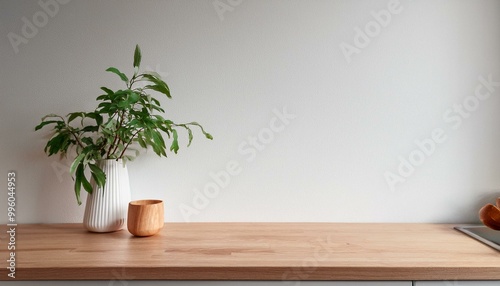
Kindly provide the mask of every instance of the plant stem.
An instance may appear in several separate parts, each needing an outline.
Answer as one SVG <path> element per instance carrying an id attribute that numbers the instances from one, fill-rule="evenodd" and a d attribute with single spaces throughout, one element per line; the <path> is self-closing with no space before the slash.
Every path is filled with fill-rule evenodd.
<path id="1" fill-rule="evenodd" d="M 79 146 L 80 146 L 83 150 L 84 146 L 80 139 L 72 130 L 68 128 L 68 130 L 75 138 Z"/>
<path id="2" fill-rule="evenodd" d="M 128 87 L 128 89 L 132 90 L 132 87 L 135 82 L 135 81 L 137 77 L 138 76 L 133 76 L 130 80 L 127 87 Z"/>
<path id="3" fill-rule="evenodd" d="M 120 141 L 124 141 L 118 136 L 118 132 L 122 127 L 122 126 L 124 119 L 125 115 L 125 111 L 122 112 L 124 113 L 121 113 L 120 119 L 117 125 L 115 138 L 113 144 L 117 143 L 116 144 L 114 150 L 108 155 L 115 154 L 119 146 Z M 115 142 L 117 141 L 118 139 L 118 142 Z"/>
<path id="4" fill-rule="evenodd" d="M 112 143 L 109 148 L 107 152 L 107 156 L 108 158 L 111 154 L 111 150 L 113 147 L 117 139 L 117 134 L 116 134 Z"/>
<path id="5" fill-rule="evenodd" d="M 145 128 L 140 128 L 142 129 L 137 130 L 132 136 L 128 143 L 125 146 L 125 147 L 122 152 L 118 158 L 122 158 L 127 149 L 137 134 Z"/>
<path id="6" fill-rule="evenodd" d="M 116 132 L 115 136 L 112 143 L 109 148 L 107 152 L 107 156 L 108 158 L 113 154 L 115 153 L 119 145 L 119 142 L 117 143 L 118 138 L 119 140 L 118 131 L 121 127 L 123 120 L 125 112 L 123 112 L 120 116 L 119 114 L 120 120 L 117 120 L 117 124 L 115 132 Z M 111 118 L 112 118 L 117 114 L 120 112 L 116 112 Z"/>
<path id="7" fill-rule="evenodd" d="M 69 124 L 62 116 L 56 116 L 59 117 L 64 122 L 67 127 L 66 129 L 74 136 L 76 141 L 81 148 L 83 149 L 85 147 L 78 136 L 77 135 L 72 129 L 72 128 Z"/>

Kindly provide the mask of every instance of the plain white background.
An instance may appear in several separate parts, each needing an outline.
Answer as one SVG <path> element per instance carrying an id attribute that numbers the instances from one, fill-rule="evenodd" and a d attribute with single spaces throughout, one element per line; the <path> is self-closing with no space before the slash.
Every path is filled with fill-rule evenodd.
<path id="1" fill-rule="evenodd" d="M 355 38 L 375 21 L 372 13 L 387 9 L 389 1 L 221 1 L 229 10 L 218 13 L 213 1 L 74 1 L 59 5 L 58 11 L 44 23 L 38 1 L 12 1 L 0 0 L 0 153 L 1 201 L 6 201 L 7 171 L 17 171 L 17 218 L 19 223 L 48 222 L 81 222 L 84 208 L 77 206 L 69 173 L 60 170 L 70 162 L 43 154 L 48 132 L 33 132 L 41 117 L 48 113 L 66 114 L 78 110 L 93 110 L 100 87 L 123 88 L 118 78 L 104 70 L 112 65 L 130 75 L 134 46 L 140 44 L 143 54 L 143 67 L 160 72 L 170 86 L 173 100 L 161 99 L 169 118 L 177 122 L 198 121 L 215 137 L 213 141 L 206 140 L 197 131 L 192 146 L 186 148 L 186 133 L 182 138 L 180 154 L 159 159 L 151 150 L 128 165 L 133 199 L 153 198 L 165 200 L 165 221 L 186 221 L 180 207 L 194 207 L 193 198 L 214 180 L 210 175 L 225 169 L 228 162 L 236 161 L 241 169 L 220 192 L 189 217 L 189 221 L 311 221 L 348 222 L 475 222 L 480 205 L 497 197 L 500 184 L 500 88 L 492 91 L 490 98 L 480 101 L 456 129 L 442 116 L 474 94 L 481 75 L 500 82 L 500 1 L 399 1 L 399 11 L 379 31 L 373 30 L 370 42 L 347 60 L 341 48 L 342 42 L 355 47 Z M 386 172 L 398 173 L 401 158 L 408 158 L 418 147 L 415 142 L 430 138 L 435 128 L 442 129 L 446 138 L 411 174 L 391 190 L 384 176 Z M 15 49 L 7 34 L 23 35 L 24 17 L 31 22 L 36 15 L 41 27 Z M 275 111 L 284 109 L 295 116 L 281 132 L 269 133 L 266 129 L 275 116 Z M 238 148 L 261 133 L 268 143 L 252 157 Z M 0 206 L 0 222 L 6 223 L 6 202 Z"/>

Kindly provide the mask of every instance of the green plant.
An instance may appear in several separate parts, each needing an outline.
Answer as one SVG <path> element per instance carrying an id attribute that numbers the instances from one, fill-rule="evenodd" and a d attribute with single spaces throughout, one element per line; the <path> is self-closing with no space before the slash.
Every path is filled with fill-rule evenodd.
<path id="1" fill-rule="evenodd" d="M 70 167 L 70 172 L 74 180 L 74 188 L 77 201 L 81 206 L 80 193 L 82 185 L 87 193 L 92 193 L 92 187 L 86 174 L 87 167 L 91 176 L 99 187 L 103 187 L 107 181 L 105 175 L 96 162 L 105 159 L 123 159 L 124 163 L 128 160 L 132 160 L 140 154 L 139 149 L 151 147 L 157 155 L 167 157 L 166 146 L 162 133 L 172 140 L 169 150 L 176 153 L 179 149 L 177 128 L 183 128 L 188 131 L 188 148 L 193 140 L 193 133 L 190 127 L 198 126 L 207 139 L 214 139 L 196 122 L 178 124 L 161 116 L 166 113 L 161 107 L 159 101 L 149 93 L 157 92 L 171 98 L 169 87 L 156 72 L 139 72 L 141 57 L 140 47 L 136 45 L 133 62 L 134 72 L 130 79 L 116 68 L 110 67 L 106 71 L 116 74 L 126 85 L 126 89 L 114 91 L 106 87 L 100 87 L 105 93 L 95 99 L 100 102 L 95 110 L 91 112 L 77 112 L 69 113 L 65 117 L 54 114 L 45 115 L 35 130 L 38 130 L 47 125 L 53 125 L 53 134 L 43 150 L 50 156 L 57 154 L 64 156 L 73 151 L 76 155 Z M 138 86 L 139 82 L 144 85 Z"/>

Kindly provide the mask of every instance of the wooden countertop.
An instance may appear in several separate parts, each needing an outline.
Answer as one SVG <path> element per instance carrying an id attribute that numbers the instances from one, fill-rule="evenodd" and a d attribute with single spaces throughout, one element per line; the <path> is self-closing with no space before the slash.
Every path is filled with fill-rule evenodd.
<path id="1" fill-rule="evenodd" d="M 104 234 L 89 233 L 77 224 L 18 225 L 16 235 L 16 280 L 109 279 L 114 280 L 144 279 L 193 280 L 500 280 L 500 253 L 493 249 L 453 229 L 453 225 L 433 224 L 358 224 L 336 223 L 167 223 L 160 233 L 152 237 L 138 238 L 131 236 L 127 230 Z M 7 277 L 6 260 L 8 254 L 6 242 L 2 238 L 0 280 L 14 280 Z M 1 235 L 5 238 L 5 225 Z"/>

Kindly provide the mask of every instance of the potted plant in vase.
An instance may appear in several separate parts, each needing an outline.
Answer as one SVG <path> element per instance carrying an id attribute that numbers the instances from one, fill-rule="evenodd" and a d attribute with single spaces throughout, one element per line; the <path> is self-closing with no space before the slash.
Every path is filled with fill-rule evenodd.
<path id="1" fill-rule="evenodd" d="M 167 146 L 164 135 L 171 140 L 169 150 L 176 153 L 179 149 L 177 128 L 186 129 L 188 136 L 188 146 L 192 143 L 193 135 L 191 127 L 198 127 L 207 139 L 214 139 L 196 122 L 192 122 L 179 124 L 163 117 L 165 113 L 159 102 L 150 92 L 155 92 L 171 98 L 169 87 L 158 74 L 151 72 L 139 72 L 141 60 L 141 51 L 137 44 L 134 54 L 134 72 L 131 79 L 116 68 L 110 67 L 106 71 L 116 74 L 125 84 L 126 88 L 114 91 L 106 87 L 100 87 L 105 92 L 96 99 L 99 103 L 96 109 L 90 112 L 73 112 L 63 116 L 52 114 L 45 115 L 35 130 L 39 130 L 45 126 L 52 126 L 53 134 L 43 150 L 50 156 L 57 154 L 66 156 L 70 153 L 75 156 L 69 169 L 74 181 L 74 190 L 78 204 L 81 205 L 80 195 L 82 187 L 88 194 L 84 217 L 84 226 L 89 230 L 95 232 L 107 232 L 123 229 L 127 213 L 127 207 L 130 200 L 130 190 L 126 162 L 132 160 L 140 154 L 139 150 L 151 147 L 158 156 L 167 156 Z"/>

